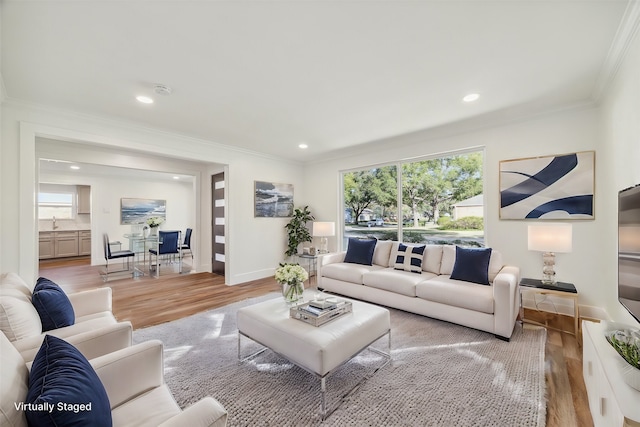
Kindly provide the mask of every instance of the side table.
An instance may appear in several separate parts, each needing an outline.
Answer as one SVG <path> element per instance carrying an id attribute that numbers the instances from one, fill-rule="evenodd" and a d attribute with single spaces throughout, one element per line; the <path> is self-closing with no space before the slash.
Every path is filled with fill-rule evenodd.
<path id="1" fill-rule="evenodd" d="M 309 287 L 313 287 L 312 277 L 316 277 L 317 271 L 317 265 L 318 255 L 302 254 L 296 254 L 297 258 L 306 261 L 308 265 L 307 271 L 309 275 Z M 317 285 L 317 277 L 315 281 Z"/>
<path id="2" fill-rule="evenodd" d="M 522 278 L 520 284 L 520 293 L 521 307 L 523 310 L 522 301 L 522 292 L 530 292 L 536 295 L 552 295 L 557 297 L 569 299 L 573 300 L 574 314 L 574 331 L 573 335 L 580 341 L 579 336 L 579 316 L 578 293 L 573 283 L 559 282 L 553 285 L 543 284 L 541 280 L 528 278 Z M 524 310 L 521 315 L 522 322 L 548 327 L 550 326 L 524 318 Z"/>

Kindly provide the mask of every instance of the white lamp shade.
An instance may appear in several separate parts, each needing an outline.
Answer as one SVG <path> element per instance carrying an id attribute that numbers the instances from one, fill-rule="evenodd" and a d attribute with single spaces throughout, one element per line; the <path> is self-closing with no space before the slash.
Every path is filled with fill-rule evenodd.
<path id="1" fill-rule="evenodd" d="M 572 224 L 541 224 L 539 225 L 528 225 L 528 249 L 534 251 L 563 253 L 572 251 Z"/>
<path id="2" fill-rule="evenodd" d="M 316 237 L 320 237 L 335 236 L 335 222 L 312 222 L 312 235 Z"/>

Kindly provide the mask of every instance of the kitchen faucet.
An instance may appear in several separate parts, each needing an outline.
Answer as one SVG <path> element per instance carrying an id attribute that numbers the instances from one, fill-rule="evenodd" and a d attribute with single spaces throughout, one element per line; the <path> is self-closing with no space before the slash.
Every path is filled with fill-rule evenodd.
<path id="1" fill-rule="evenodd" d="M 56 223 L 56 218 L 54 215 L 52 219 L 53 221 L 53 229 L 55 230 L 57 228 Z"/>

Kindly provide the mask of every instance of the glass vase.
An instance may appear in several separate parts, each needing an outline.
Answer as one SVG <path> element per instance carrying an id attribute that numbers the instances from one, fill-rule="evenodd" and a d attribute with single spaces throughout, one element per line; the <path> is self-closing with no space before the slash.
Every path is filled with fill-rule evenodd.
<path id="1" fill-rule="evenodd" d="M 296 281 L 297 282 L 282 283 L 282 290 L 285 301 L 290 304 L 294 304 L 302 300 L 304 287 L 302 282 Z"/>

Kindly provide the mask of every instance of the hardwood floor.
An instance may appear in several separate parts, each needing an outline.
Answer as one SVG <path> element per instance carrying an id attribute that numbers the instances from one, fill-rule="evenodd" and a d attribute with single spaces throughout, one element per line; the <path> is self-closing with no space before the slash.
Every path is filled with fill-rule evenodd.
<path id="1" fill-rule="evenodd" d="M 277 283 L 270 278 L 227 287 L 223 277 L 210 273 L 177 273 L 171 265 L 163 266 L 159 277 L 147 276 L 132 279 L 126 273 L 105 283 L 99 274 L 105 267 L 91 267 L 86 257 L 61 261 L 41 261 L 39 274 L 56 282 L 68 293 L 104 286 L 111 286 L 113 294 L 113 311 L 116 319 L 131 321 L 135 329 L 163 323 L 203 311 L 279 290 Z M 547 427 L 593 426 L 585 387 L 582 376 L 582 350 L 578 341 L 573 335 L 549 329 L 547 335 L 545 363 L 547 391 Z M 551 326 L 568 332 L 573 328 L 572 318 L 528 311 L 524 317 L 546 322 Z"/>

